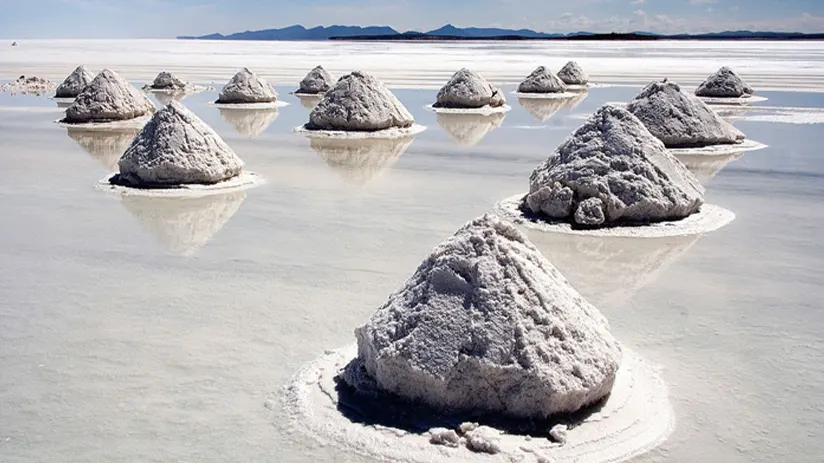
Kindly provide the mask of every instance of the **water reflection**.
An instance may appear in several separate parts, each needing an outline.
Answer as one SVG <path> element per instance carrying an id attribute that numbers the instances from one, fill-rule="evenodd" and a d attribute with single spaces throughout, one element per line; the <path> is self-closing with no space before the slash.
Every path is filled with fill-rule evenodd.
<path id="1" fill-rule="evenodd" d="M 241 135 L 249 137 L 255 137 L 261 135 L 277 117 L 279 113 L 277 109 L 241 109 L 231 108 L 233 109 L 219 108 L 220 116 Z"/>
<path id="2" fill-rule="evenodd" d="M 331 167 L 340 173 L 344 178 L 353 183 L 363 185 L 388 168 L 406 151 L 413 141 L 413 137 L 394 139 L 344 139 L 310 138 L 310 147 Z"/>
<path id="3" fill-rule="evenodd" d="M 86 151 L 101 163 L 107 169 L 111 171 L 117 170 L 117 162 L 140 130 L 139 128 L 111 130 L 97 130 L 91 131 L 80 128 L 67 128 L 67 134 L 71 138 Z"/>
<path id="4" fill-rule="evenodd" d="M 743 153 L 734 153 L 734 154 L 722 156 L 696 155 L 680 155 L 676 156 L 698 179 L 703 185 L 708 182 L 730 162 L 735 160 L 741 157 Z"/>
<path id="5" fill-rule="evenodd" d="M 560 110 L 565 109 L 571 110 L 578 106 L 589 94 L 584 92 L 571 98 L 563 99 L 548 99 L 526 98 L 518 98 L 519 104 L 535 119 L 540 122 L 545 122 Z"/>
<path id="6" fill-rule="evenodd" d="M 500 127 L 505 118 L 505 114 L 500 113 L 487 116 L 474 114 L 449 114 L 437 113 L 437 122 L 442 129 L 452 137 L 458 144 L 466 146 L 473 146 L 480 142 L 489 132 Z"/>
<path id="7" fill-rule="evenodd" d="M 309 110 L 311 110 L 321 101 L 322 97 L 321 95 L 295 95 L 300 101 L 301 106 Z"/>
<path id="8" fill-rule="evenodd" d="M 68 101 L 65 100 L 61 101 L 55 101 L 56 104 L 58 108 L 63 109 L 65 109 L 69 107 L 75 102 L 71 101 Z"/>
<path id="9" fill-rule="evenodd" d="M 149 92 L 158 102 L 161 106 L 165 106 L 174 101 L 181 101 L 193 93 L 185 91 L 171 92 L 156 92 Z"/>

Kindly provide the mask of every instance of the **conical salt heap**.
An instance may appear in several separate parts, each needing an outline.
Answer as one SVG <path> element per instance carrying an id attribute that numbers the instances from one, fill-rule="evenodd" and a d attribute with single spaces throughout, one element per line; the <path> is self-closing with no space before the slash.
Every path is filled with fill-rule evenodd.
<path id="1" fill-rule="evenodd" d="M 255 74 L 247 68 L 243 68 L 242 70 L 235 74 L 231 80 L 224 86 L 220 93 L 216 103 L 231 104 L 242 104 L 269 103 L 277 101 L 278 95 L 270 85 L 262 78 Z"/>
<path id="2" fill-rule="evenodd" d="M 323 98 L 310 113 L 309 122 L 304 126 L 308 130 L 351 131 L 376 131 L 393 128 L 408 128 L 414 124 L 414 118 L 404 106 L 385 85 L 370 75 L 359 71 L 356 71 L 348 75 L 341 77 L 333 87 L 325 93 Z"/>
<path id="3" fill-rule="evenodd" d="M 156 90 L 183 90 L 190 86 L 190 84 L 178 78 L 172 74 L 166 71 L 161 71 L 155 78 L 152 84 L 148 88 Z"/>
<path id="4" fill-rule="evenodd" d="M 590 78 L 577 62 L 573 61 L 569 61 L 558 73 L 558 77 L 567 85 L 586 85 Z"/>
<path id="5" fill-rule="evenodd" d="M 571 221 L 581 226 L 596 227 L 617 224 L 645 223 L 681 219 L 698 211 L 703 203 L 704 188 L 687 168 L 666 150 L 665 146 L 649 132 L 637 118 L 624 109 L 607 105 L 602 107 L 561 145 L 552 156 L 534 170 L 530 178 L 530 191 L 525 200 L 525 206 L 534 214 L 554 220 Z"/>
<path id="6" fill-rule="evenodd" d="M 76 98 L 74 102 L 66 111 L 66 116 L 63 122 L 70 123 L 81 123 L 104 122 L 128 120 L 152 114 L 156 109 L 153 103 L 141 92 L 116 73 L 108 69 L 104 69 L 83 90 Z"/>
<path id="7" fill-rule="evenodd" d="M 334 82 L 332 77 L 321 65 L 317 66 L 308 73 L 300 83 L 299 88 L 296 93 L 303 94 L 310 94 L 312 95 L 324 93 L 330 89 Z"/>
<path id="8" fill-rule="evenodd" d="M 365 325 L 356 329 L 359 356 L 344 369 L 343 380 L 361 390 L 387 392 L 408 400 L 425 404 L 443 413 L 490 413 L 519 418 L 545 418 L 553 414 L 574 412 L 603 398 L 611 391 L 621 358 L 621 349 L 611 334 L 606 318 L 574 290 L 564 278 L 514 226 L 489 214 L 466 224 L 451 237 L 436 247 L 401 289 L 390 296 Z"/>
<path id="9" fill-rule="evenodd" d="M 695 94 L 702 97 L 731 98 L 738 98 L 755 93 L 754 89 L 744 82 L 733 70 L 725 66 L 710 76 L 696 89 Z"/>
<path id="10" fill-rule="evenodd" d="M 473 109 L 487 106 L 494 107 L 500 107 L 505 105 L 506 101 L 502 92 L 490 84 L 480 75 L 468 69 L 464 68 L 455 73 L 447 83 L 439 90 L 436 103 L 432 106 L 439 108 Z"/>
<path id="11" fill-rule="evenodd" d="M 665 80 L 650 83 L 627 105 L 627 109 L 642 121 L 648 130 L 669 148 L 688 147 L 700 147 L 721 144 L 729 144 L 739 142 L 745 138 L 743 133 L 717 115 L 712 109 L 695 96 L 682 92 L 679 84 Z"/>
<path id="12" fill-rule="evenodd" d="M 208 126 L 180 103 L 173 101 L 156 113 L 135 138 L 118 163 L 120 171 L 110 182 L 135 187 L 171 187 L 187 184 L 214 184 L 234 177 L 240 174 L 244 164 L 227 144 Z"/>
<path id="13" fill-rule="evenodd" d="M 91 83 L 95 76 L 84 65 L 80 65 L 58 86 L 55 92 L 55 98 L 75 98 L 82 92 L 85 87 Z"/>
<path id="14" fill-rule="evenodd" d="M 563 81 L 544 66 L 539 66 L 518 86 L 518 93 L 562 93 L 566 91 L 566 86 Z"/>

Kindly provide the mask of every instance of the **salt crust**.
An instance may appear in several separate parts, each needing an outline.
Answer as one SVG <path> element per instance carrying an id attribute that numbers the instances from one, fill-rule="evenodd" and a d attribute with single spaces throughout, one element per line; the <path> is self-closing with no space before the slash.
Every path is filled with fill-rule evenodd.
<path id="1" fill-rule="evenodd" d="M 731 144 L 719 144 L 702 147 L 680 148 L 668 148 L 667 150 L 670 154 L 678 156 L 681 155 L 695 155 L 718 156 L 728 156 L 734 154 L 758 150 L 763 149 L 769 146 L 753 140 L 745 139 L 743 142 Z"/>
<path id="2" fill-rule="evenodd" d="M 429 103 L 425 108 L 440 114 L 462 114 L 489 115 L 509 112 L 512 108 L 507 103 L 499 107 L 485 106 L 478 108 L 448 108 L 436 107 Z"/>
<path id="3" fill-rule="evenodd" d="M 407 137 L 415 135 L 425 131 L 427 127 L 417 124 L 413 124 L 412 126 L 403 128 L 395 127 L 391 127 L 387 129 L 375 131 L 349 131 L 337 130 L 333 131 L 327 130 L 314 130 L 306 129 L 305 125 L 296 127 L 293 132 L 302 134 L 309 138 L 371 139 L 391 139 Z"/>
<path id="4" fill-rule="evenodd" d="M 521 208 L 525 194 L 520 194 L 504 199 L 495 205 L 494 212 L 504 218 L 524 227 L 541 231 L 591 236 L 654 238 L 676 236 L 682 236 L 705 233 L 717 230 L 731 222 L 735 217 L 734 213 L 722 207 L 708 204 L 703 204 L 700 211 L 680 220 L 660 222 L 635 226 L 628 225 L 595 229 L 577 229 L 567 222 L 540 220 L 525 216 Z"/>
<path id="5" fill-rule="evenodd" d="M 115 121 L 103 122 L 81 123 L 71 123 L 63 122 L 62 119 L 55 121 L 59 126 L 66 128 L 82 128 L 89 131 L 98 130 L 131 129 L 129 128 L 141 128 L 152 118 L 151 114 L 132 119 Z"/>
<path id="6" fill-rule="evenodd" d="M 136 195 L 150 197 L 197 197 L 234 192 L 256 187 L 266 182 L 265 178 L 253 172 L 242 171 L 239 175 L 225 181 L 207 185 L 201 184 L 185 184 L 167 188 L 137 188 L 111 184 L 110 179 L 119 173 L 114 172 L 97 182 L 95 188 L 102 191 L 107 191 L 124 195 Z"/>
<path id="7" fill-rule="evenodd" d="M 580 96 L 580 94 L 576 92 L 544 93 L 524 93 L 515 91 L 517 92 L 512 92 L 512 94 L 519 98 L 528 99 L 564 99 L 575 98 Z"/>
<path id="8" fill-rule="evenodd" d="M 191 84 L 189 84 L 183 88 L 154 88 L 147 84 L 141 89 L 149 93 L 157 93 L 176 94 L 180 93 L 184 94 L 189 95 L 206 91 L 211 91 L 215 90 L 214 87 Z"/>
<path id="9" fill-rule="evenodd" d="M 735 98 L 713 97 L 707 97 L 697 96 L 700 100 L 709 105 L 750 105 L 750 104 L 768 101 L 767 97 L 753 95 L 753 96 L 749 95 Z"/>
<path id="10" fill-rule="evenodd" d="M 209 104 L 221 109 L 272 109 L 284 107 L 290 105 L 290 103 L 280 100 L 272 102 L 256 103 L 224 103 L 210 102 Z"/>
<path id="11" fill-rule="evenodd" d="M 413 416 L 420 429 L 414 432 L 384 424 L 369 424 L 371 410 L 380 410 L 382 402 L 367 402 L 372 408 L 360 401 L 351 402 L 347 397 L 339 395 L 335 379 L 339 373 L 357 354 L 357 345 L 331 351 L 300 369 L 281 390 L 280 400 L 294 428 L 325 445 L 331 445 L 353 453 L 385 461 L 415 462 L 454 461 L 479 462 L 584 462 L 591 463 L 624 461 L 650 451 L 664 442 L 674 429 L 674 413 L 668 397 L 668 390 L 657 368 L 639 357 L 625 346 L 621 346 L 622 360 L 612 392 L 602 407 L 568 429 L 565 444 L 550 441 L 548 428 L 545 438 L 511 434 L 486 426 L 479 427 L 495 436 L 490 440 L 499 447 L 499 452 L 493 455 L 470 452 L 464 439 L 458 446 L 430 444 L 431 434 L 426 430 L 435 428 L 458 429 L 459 421 L 446 422 L 429 416 Z"/>

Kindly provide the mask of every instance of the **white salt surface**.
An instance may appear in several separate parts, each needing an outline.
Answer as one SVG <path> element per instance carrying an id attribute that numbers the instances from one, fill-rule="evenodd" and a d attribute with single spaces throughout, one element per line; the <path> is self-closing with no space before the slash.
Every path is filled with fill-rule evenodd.
<path id="1" fill-rule="evenodd" d="M 755 96 L 750 96 L 734 98 L 730 97 L 729 98 L 719 97 L 709 97 L 699 96 L 698 98 L 709 105 L 748 105 L 756 103 L 768 101 L 768 97 L 753 95 Z"/>
<path id="2" fill-rule="evenodd" d="M 740 143 L 730 144 L 722 144 L 703 147 L 687 148 L 667 148 L 670 153 L 677 156 L 690 155 L 721 156 L 729 156 L 735 154 L 759 150 L 769 147 L 766 145 L 756 141 L 747 139 Z"/>
<path id="3" fill-rule="evenodd" d="M 253 188 L 265 183 L 264 177 L 252 172 L 243 172 L 239 175 L 225 181 L 209 185 L 201 184 L 186 184 L 171 188 L 137 188 L 111 184 L 109 180 L 118 173 L 114 172 L 97 182 L 95 188 L 99 190 L 128 195 L 169 198 L 174 197 L 200 197 L 217 194 L 224 194 Z"/>
<path id="4" fill-rule="evenodd" d="M 320 130 L 310 130 L 305 128 L 305 126 L 299 126 L 294 129 L 294 133 L 299 133 L 304 135 L 308 138 L 327 138 L 350 139 L 392 139 L 408 137 L 418 134 L 426 130 L 426 126 L 414 124 L 412 126 L 404 128 L 394 127 L 387 129 L 375 131 L 342 131 Z"/>
<path id="5" fill-rule="evenodd" d="M 775 107 L 761 106 L 756 107 L 751 107 L 741 112 L 731 112 L 727 118 L 739 121 L 758 122 L 765 122 L 789 124 L 820 124 L 824 123 L 824 109 L 820 108 Z"/>
<path id="6" fill-rule="evenodd" d="M 525 227 L 547 232 L 563 233 L 589 236 L 655 238 L 701 234 L 716 230 L 732 222 L 735 217 L 734 213 L 722 207 L 708 204 L 704 204 L 699 212 L 680 220 L 655 223 L 638 226 L 623 226 L 594 229 L 575 229 L 567 222 L 549 222 L 541 220 L 534 220 L 525 216 L 521 210 L 524 194 L 520 194 L 505 199 L 495 205 L 494 212 L 505 218 Z"/>
<path id="7" fill-rule="evenodd" d="M 70 123 L 62 122 L 62 119 L 55 122 L 62 127 L 67 128 L 81 128 L 88 131 L 99 130 L 111 130 L 137 128 L 141 128 L 151 119 L 152 115 L 147 115 L 136 118 L 127 120 L 121 120 L 105 122 L 77 123 Z"/>
<path id="8" fill-rule="evenodd" d="M 507 103 L 499 107 L 485 106 L 478 108 L 450 108 L 436 107 L 431 104 L 426 106 L 426 108 L 439 114 L 456 114 L 479 115 L 487 116 L 495 114 L 501 114 L 509 112 L 512 108 Z"/>
<path id="9" fill-rule="evenodd" d="M 494 455 L 475 453 L 467 449 L 466 444 L 457 447 L 431 444 L 429 432 L 414 433 L 387 425 L 358 423 L 343 415 L 338 406 L 353 406 L 339 398 L 334 379 L 342 368 L 357 355 L 357 346 L 350 346 L 330 352 L 300 369 L 281 392 L 282 404 L 294 427 L 321 443 L 380 460 L 406 462 L 460 461 L 473 462 L 507 462 L 578 461 L 590 463 L 625 461 L 653 449 L 665 441 L 674 428 L 675 418 L 668 396 L 668 390 L 656 367 L 646 362 L 624 346 L 622 360 L 612 392 L 603 407 L 567 431 L 566 443 L 562 445 L 545 438 L 516 435 L 485 427 L 490 437 L 497 440 L 500 451 Z M 369 417 L 368 412 L 359 408 L 354 412 Z"/>
<path id="10" fill-rule="evenodd" d="M 221 109 L 273 109 L 285 107 L 290 105 L 290 103 L 280 100 L 272 102 L 256 103 L 220 103 L 212 102 L 211 105 Z"/>
<path id="11" fill-rule="evenodd" d="M 515 91 L 511 93 L 519 98 L 528 99 L 564 99 L 575 98 L 581 95 L 578 93 L 568 92 L 550 93 L 524 93 Z"/>

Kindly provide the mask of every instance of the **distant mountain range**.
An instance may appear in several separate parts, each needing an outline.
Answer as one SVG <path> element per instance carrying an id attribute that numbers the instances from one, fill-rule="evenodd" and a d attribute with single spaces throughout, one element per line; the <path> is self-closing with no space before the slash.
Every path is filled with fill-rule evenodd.
<path id="1" fill-rule="evenodd" d="M 461 28 L 448 24 L 440 28 L 426 32 L 409 31 L 402 33 L 388 26 L 344 26 L 338 25 L 327 27 L 320 26 L 308 29 L 300 25 L 296 25 L 283 28 L 241 32 L 225 35 L 217 33 L 201 36 L 181 36 L 177 39 L 200 40 L 240 40 L 285 41 L 343 40 L 657 40 L 661 39 L 684 40 L 824 40 L 824 34 L 808 34 L 792 32 L 727 31 L 714 33 L 664 35 L 639 31 L 627 33 L 613 33 L 607 34 L 582 31 L 566 34 L 538 32 L 528 29 L 477 28 L 473 27 Z"/>

